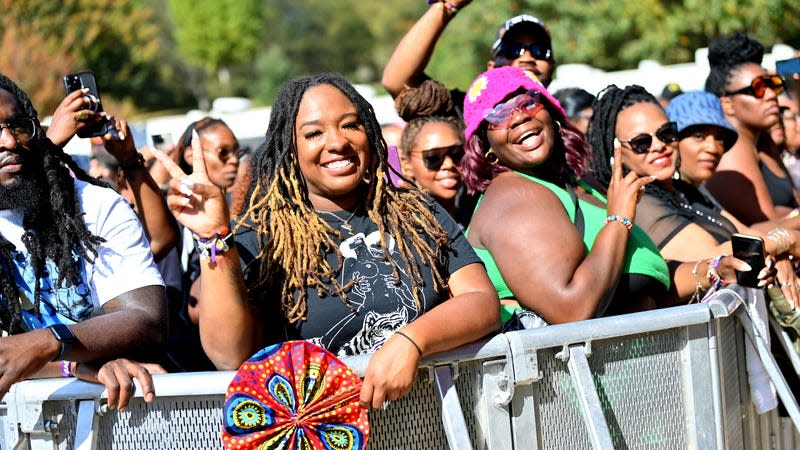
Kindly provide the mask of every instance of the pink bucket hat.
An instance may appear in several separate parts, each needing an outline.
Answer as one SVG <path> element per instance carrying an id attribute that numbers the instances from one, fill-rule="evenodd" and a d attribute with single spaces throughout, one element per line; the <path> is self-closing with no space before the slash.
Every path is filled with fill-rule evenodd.
<path id="1" fill-rule="evenodd" d="M 482 123 L 486 116 L 496 105 L 504 100 L 508 95 L 521 89 L 538 91 L 560 114 L 559 120 L 564 120 L 565 113 L 559 102 L 551 95 L 534 74 L 517 67 L 508 66 L 490 69 L 479 76 L 473 81 L 466 93 L 463 112 L 466 125 L 465 136 L 468 141 Z"/>

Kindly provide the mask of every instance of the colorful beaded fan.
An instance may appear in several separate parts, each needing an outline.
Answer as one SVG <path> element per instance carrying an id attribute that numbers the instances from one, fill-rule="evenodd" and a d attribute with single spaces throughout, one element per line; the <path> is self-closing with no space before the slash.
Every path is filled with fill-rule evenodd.
<path id="1" fill-rule="evenodd" d="M 359 405 L 361 379 L 342 362 L 324 348 L 306 341 L 291 341 L 262 349 L 242 364 L 228 388 L 224 406 L 222 437 L 224 447 L 229 450 L 270 449 L 301 450 L 321 449 L 338 450 L 365 449 L 370 430 L 366 410 Z"/>

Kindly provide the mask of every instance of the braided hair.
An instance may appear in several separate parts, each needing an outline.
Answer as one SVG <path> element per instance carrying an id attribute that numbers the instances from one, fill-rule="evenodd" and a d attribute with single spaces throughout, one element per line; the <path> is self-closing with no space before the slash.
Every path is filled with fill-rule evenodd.
<path id="1" fill-rule="evenodd" d="M 316 289 L 320 298 L 329 295 L 337 297 L 352 310 L 346 294 L 355 282 L 340 283 L 336 278 L 344 262 L 335 237 L 343 238 L 342 233 L 327 223 L 315 210 L 308 197 L 308 189 L 297 162 L 295 123 L 302 98 L 310 88 L 321 85 L 333 86 L 345 95 L 353 104 L 367 136 L 373 157 L 366 194 L 361 205 L 378 228 L 384 258 L 392 267 L 395 283 L 400 284 L 399 265 L 389 256 L 386 233 L 393 237 L 411 283 L 410 287 L 418 307 L 420 303 L 420 288 L 425 284 L 420 263 L 431 270 L 435 292 L 443 292 L 446 287 L 446 273 L 441 263 L 443 254 L 452 249 L 448 236 L 434 215 L 432 201 L 417 190 L 399 190 L 389 183 L 387 147 L 371 105 L 340 74 L 323 73 L 288 81 L 282 86 L 274 101 L 266 140 L 259 149 L 254 168 L 254 181 L 248 207 L 237 226 L 250 226 L 258 233 L 260 250 L 257 258 L 261 262 L 257 281 L 249 286 L 251 299 L 259 292 L 275 292 L 279 295 L 282 312 L 290 324 L 306 319 L 307 313 L 307 289 Z M 337 265 L 328 264 L 326 254 L 335 253 Z"/>
<path id="2" fill-rule="evenodd" d="M 70 287 L 80 283 L 80 266 L 75 261 L 75 256 L 93 261 L 97 255 L 98 247 L 103 239 L 90 233 L 85 224 L 78 197 L 70 171 L 80 180 L 101 186 L 105 184 L 87 175 L 62 148 L 52 143 L 45 135 L 29 97 L 7 76 L 0 74 L 0 88 L 13 96 L 24 115 L 34 121 L 34 134 L 26 145 L 25 162 L 27 172 L 33 177 L 35 198 L 30 200 L 36 203 L 33 208 L 25 208 L 22 223 L 24 231 L 21 239 L 28 252 L 35 277 L 34 294 L 34 313 L 38 315 L 41 298 L 41 279 L 48 277 L 46 270 L 46 261 L 52 261 L 58 269 L 57 287 Z M 5 301 L 0 303 L 0 329 L 13 333 L 26 332 L 23 322 L 19 289 L 15 280 L 14 246 L 0 231 L 0 292 Z"/>
<path id="3" fill-rule="evenodd" d="M 590 161 L 591 173 L 595 181 L 604 188 L 608 188 L 612 174 L 612 165 L 611 161 L 614 154 L 617 118 L 620 112 L 629 107 L 642 103 L 651 103 L 663 111 L 662 106 L 656 98 L 644 88 L 638 85 L 631 85 L 621 89 L 615 85 L 610 85 L 599 93 L 593 105 L 593 115 L 589 123 L 587 131 L 587 139 L 593 151 L 593 156 Z M 667 190 L 656 183 L 646 184 L 645 192 L 663 200 L 674 207 L 678 213 L 691 219 L 695 217 L 682 206 L 680 201 L 674 193 Z M 628 168 L 623 167 L 625 173 L 629 172 Z"/>
<path id="4" fill-rule="evenodd" d="M 754 64 L 761 66 L 765 50 L 762 44 L 742 33 L 737 33 L 713 43 L 708 50 L 708 56 L 710 71 L 705 84 L 705 90 L 721 97 L 725 95 L 727 86 L 734 73 L 746 64 Z"/>
<path id="5" fill-rule="evenodd" d="M 401 156 L 408 157 L 410 150 L 414 145 L 418 134 L 426 124 L 439 122 L 446 124 L 453 128 L 459 136 L 463 136 L 465 126 L 455 110 L 452 97 L 448 89 L 441 83 L 435 80 L 429 79 L 416 88 L 406 88 L 399 93 L 395 100 L 395 106 L 399 115 L 407 124 L 403 131 L 400 146 Z"/>

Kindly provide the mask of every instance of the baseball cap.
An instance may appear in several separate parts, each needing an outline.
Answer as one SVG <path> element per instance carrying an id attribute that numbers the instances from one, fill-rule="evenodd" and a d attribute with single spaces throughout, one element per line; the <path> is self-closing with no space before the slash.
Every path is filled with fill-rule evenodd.
<path id="1" fill-rule="evenodd" d="M 506 20 L 498 29 L 495 41 L 491 48 L 490 59 L 495 59 L 499 51 L 504 38 L 513 28 L 529 27 L 535 32 L 544 35 L 547 39 L 548 47 L 551 43 L 551 35 L 549 30 L 543 21 L 537 17 L 527 14 L 521 14 Z"/>
<path id="2" fill-rule="evenodd" d="M 474 134 L 486 117 L 498 103 L 502 102 L 508 95 L 521 89 L 538 91 L 561 115 L 555 119 L 565 120 L 565 113 L 557 99 L 553 97 L 534 74 L 517 67 L 507 66 L 498 68 L 493 68 L 481 74 L 472 82 L 465 95 L 463 112 L 466 126 L 465 135 L 467 141 Z"/>
<path id="3" fill-rule="evenodd" d="M 666 84 L 661 93 L 661 98 L 664 99 L 671 100 L 679 95 L 684 94 L 679 84 L 674 82 L 669 82 L 671 83 Z"/>
<path id="4" fill-rule="evenodd" d="M 738 134 L 730 124 L 725 120 L 719 99 L 716 95 L 702 91 L 695 91 L 678 95 L 671 100 L 666 110 L 669 120 L 677 123 L 679 136 L 684 137 L 689 133 L 693 127 L 706 126 L 713 126 L 722 130 L 725 150 L 730 149 L 735 143 L 738 138 Z"/>

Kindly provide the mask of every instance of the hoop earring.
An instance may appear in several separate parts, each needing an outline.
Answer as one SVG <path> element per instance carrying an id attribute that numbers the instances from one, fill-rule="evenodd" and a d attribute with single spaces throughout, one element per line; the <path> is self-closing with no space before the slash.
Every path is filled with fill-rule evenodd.
<path id="1" fill-rule="evenodd" d="M 372 174 L 368 172 L 366 172 L 362 178 L 362 180 L 364 183 L 369 185 L 371 182 L 372 178 Z"/>
<path id="2" fill-rule="evenodd" d="M 556 120 L 555 121 L 559 135 L 560 134 L 562 133 L 562 126 L 560 122 L 561 121 Z"/>
<path id="3" fill-rule="evenodd" d="M 487 162 L 491 165 L 496 165 L 499 161 L 499 159 L 495 152 L 494 153 L 492 149 L 489 149 L 484 155 L 485 158 Z"/>

